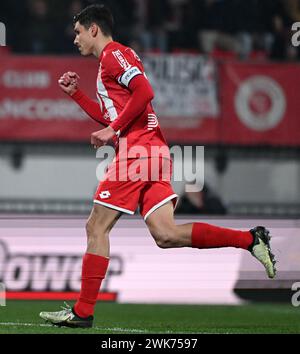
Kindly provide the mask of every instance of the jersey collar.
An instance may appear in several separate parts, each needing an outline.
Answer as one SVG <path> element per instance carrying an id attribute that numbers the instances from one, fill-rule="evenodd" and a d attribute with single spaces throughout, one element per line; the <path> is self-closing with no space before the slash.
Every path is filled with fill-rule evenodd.
<path id="1" fill-rule="evenodd" d="M 105 51 L 109 48 L 117 43 L 118 42 L 112 41 L 107 44 L 106 45 L 103 49 L 100 55 L 99 60 L 100 61 L 102 60 L 104 52 Z"/>

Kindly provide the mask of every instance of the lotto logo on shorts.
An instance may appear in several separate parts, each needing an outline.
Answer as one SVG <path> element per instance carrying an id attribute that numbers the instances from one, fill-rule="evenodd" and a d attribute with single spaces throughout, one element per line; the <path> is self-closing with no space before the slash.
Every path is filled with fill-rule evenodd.
<path id="1" fill-rule="evenodd" d="M 109 191 L 104 191 L 99 194 L 99 195 L 101 199 L 106 199 L 110 197 L 111 195 Z"/>

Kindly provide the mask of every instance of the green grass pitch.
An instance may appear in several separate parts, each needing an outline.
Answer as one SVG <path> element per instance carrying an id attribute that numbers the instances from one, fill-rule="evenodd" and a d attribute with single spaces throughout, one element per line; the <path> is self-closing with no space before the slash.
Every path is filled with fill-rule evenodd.
<path id="1" fill-rule="evenodd" d="M 112 334 L 117 333 L 141 334 L 154 333 L 268 333 L 300 333 L 300 308 L 296 308 L 289 304 L 250 304 L 238 306 L 178 305 L 158 305 L 103 303 L 97 304 L 93 329 L 72 329 L 55 327 L 45 323 L 38 315 L 40 311 L 58 311 L 63 304 L 59 301 L 7 301 L 6 307 L 0 307 L 0 333 L 14 333 L 18 334 L 31 333 L 44 334 L 71 333 L 108 333 Z"/>

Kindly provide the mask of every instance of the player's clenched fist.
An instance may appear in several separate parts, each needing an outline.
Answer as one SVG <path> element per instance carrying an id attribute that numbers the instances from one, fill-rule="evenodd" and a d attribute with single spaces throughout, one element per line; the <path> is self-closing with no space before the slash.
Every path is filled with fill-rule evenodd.
<path id="1" fill-rule="evenodd" d="M 109 126 L 101 130 L 95 132 L 91 134 L 91 144 L 95 147 L 93 148 L 97 148 L 107 144 L 107 142 L 117 135 L 116 134 L 114 130 Z"/>
<path id="2" fill-rule="evenodd" d="M 60 87 L 63 91 L 69 95 L 73 95 L 78 89 L 78 81 L 80 78 L 77 73 L 73 72 L 66 72 L 68 73 L 64 73 L 59 79 L 58 82 Z"/>

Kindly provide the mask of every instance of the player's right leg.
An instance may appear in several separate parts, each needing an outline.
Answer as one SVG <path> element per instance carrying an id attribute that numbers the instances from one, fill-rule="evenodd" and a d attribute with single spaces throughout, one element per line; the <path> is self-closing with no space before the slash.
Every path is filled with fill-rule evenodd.
<path id="1" fill-rule="evenodd" d="M 158 246 L 162 248 L 169 248 L 190 247 L 202 249 L 226 247 L 232 247 L 241 248 L 250 251 L 253 256 L 265 267 L 267 274 L 269 278 L 274 278 L 276 273 L 275 263 L 276 263 L 274 256 L 271 251 L 269 231 L 264 226 L 258 226 L 248 231 L 233 230 L 204 223 L 195 223 L 176 225 L 173 213 L 174 205 L 170 201 L 156 209 L 150 215 L 149 212 L 145 220 L 150 232 L 154 238 Z"/>
<path id="2" fill-rule="evenodd" d="M 87 251 L 83 258 L 82 267 L 82 279 L 80 296 L 73 308 L 68 307 L 56 312 L 41 312 L 40 317 L 49 322 L 58 326 L 77 327 L 92 327 L 94 309 L 97 299 L 102 280 L 104 279 L 108 267 L 109 259 L 109 233 L 112 228 L 121 215 L 119 211 L 108 208 L 104 206 L 95 204 L 87 223 L 86 227 L 87 239 Z"/>
<path id="3" fill-rule="evenodd" d="M 170 161 L 165 159 L 152 159 L 150 166 L 151 168 L 151 177 L 153 176 L 152 172 L 160 172 L 156 174 L 159 178 L 148 183 L 146 188 L 142 190 L 140 198 L 140 212 L 144 219 L 148 227 L 158 246 L 162 248 L 189 247 L 202 249 L 226 247 L 234 247 L 248 250 L 265 267 L 268 277 L 274 278 L 276 273 L 275 262 L 275 258 L 271 251 L 269 231 L 265 227 L 259 226 L 248 231 L 234 230 L 203 223 L 194 223 L 179 225 L 175 225 L 174 214 L 174 209 L 177 196 L 174 192 L 170 183 Z M 159 164 L 153 163 L 159 161 Z"/>

